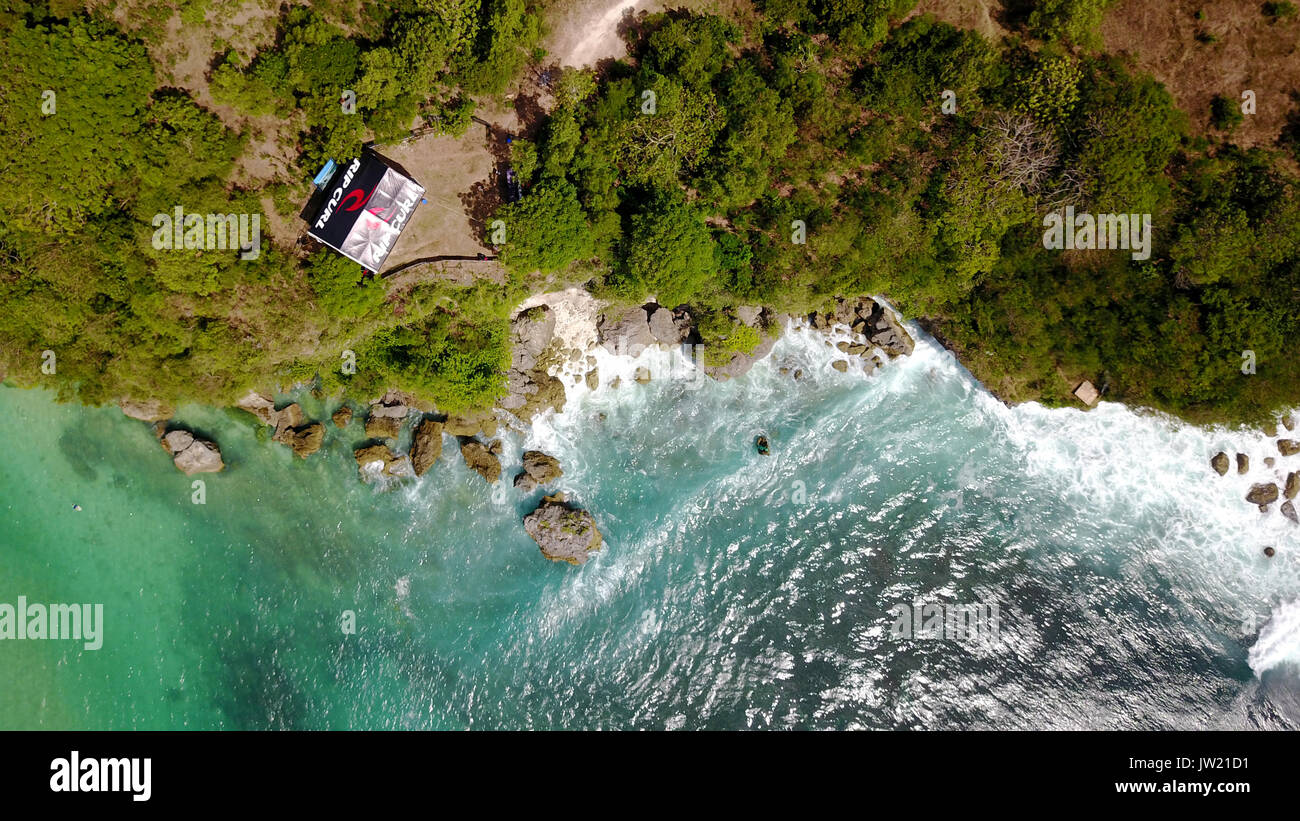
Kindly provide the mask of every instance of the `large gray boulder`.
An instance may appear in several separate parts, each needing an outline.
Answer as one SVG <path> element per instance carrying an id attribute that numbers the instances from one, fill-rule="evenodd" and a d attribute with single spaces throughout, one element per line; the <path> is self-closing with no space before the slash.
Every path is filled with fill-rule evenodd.
<path id="1" fill-rule="evenodd" d="M 212 473 L 221 471 L 225 466 L 217 445 L 210 441 L 198 438 L 188 431 L 176 430 L 167 433 L 161 440 L 165 449 L 172 454 L 175 466 L 188 476 L 198 473 Z"/>
<path id="2" fill-rule="evenodd" d="M 600 342 L 609 352 L 618 354 L 635 355 L 646 348 L 654 345 L 657 341 L 649 326 L 649 315 L 644 307 L 636 307 L 617 317 L 602 316 L 598 324 Z"/>
<path id="3" fill-rule="evenodd" d="M 524 518 L 524 529 L 536 543 L 545 557 L 554 561 L 564 561 L 576 566 L 588 561 L 589 554 L 600 549 L 603 540 L 595 524 L 594 518 L 589 512 L 569 506 L 564 494 L 558 493 L 544 498 L 537 508 Z"/>

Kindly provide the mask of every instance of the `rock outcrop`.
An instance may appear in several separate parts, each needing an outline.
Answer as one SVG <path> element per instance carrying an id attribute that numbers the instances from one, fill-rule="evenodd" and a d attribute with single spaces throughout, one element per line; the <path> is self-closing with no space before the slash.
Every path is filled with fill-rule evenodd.
<path id="1" fill-rule="evenodd" d="M 1262 509 L 1266 509 L 1268 505 L 1277 500 L 1279 496 L 1279 490 L 1276 483 L 1259 483 L 1252 485 L 1246 497 L 1246 501 L 1259 506 Z"/>
<path id="2" fill-rule="evenodd" d="M 377 439 L 397 439 L 400 433 L 401 422 L 405 415 L 397 417 L 382 415 L 373 415 L 373 405 L 372 408 L 372 415 L 367 418 L 365 426 L 365 434 L 368 438 Z"/>
<path id="3" fill-rule="evenodd" d="M 854 299 L 838 299 L 834 308 L 830 312 L 809 314 L 810 326 L 819 330 L 828 330 L 836 325 L 847 326 L 851 332 L 863 338 L 869 347 L 879 347 L 889 356 L 910 355 L 914 349 L 914 340 L 884 305 L 866 297 Z"/>
<path id="4" fill-rule="evenodd" d="M 1285 479 L 1284 494 L 1285 498 L 1289 500 L 1296 498 L 1297 494 L 1300 494 L 1300 472 L 1290 472 Z"/>
<path id="5" fill-rule="evenodd" d="M 657 340 L 649 325 L 650 316 L 645 307 L 637 307 L 617 316 L 603 315 L 598 323 L 598 329 L 601 345 L 610 353 L 635 356 L 645 349 L 656 344 Z"/>
<path id="6" fill-rule="evenodd" d="M 554 561 L 564 561 L 574 565 L 581 565 L 587 561 L 591 553 L 601 548 L 602 538 L 595 524 L 594 517 L 587 511 L 570 506 L 564 494 L 559 493 L 545 497 L 533 512 L 524 517 L 524 529 L 536 543 L 545 557 Z"/>
<path id="7" fill-rule="evenodd" d="M 274 425 L 276 412 L 273 400 L 269 397 L 255 391 L 251 391 L 235 403 L 235 407 L 246 411 L 257 417 L 266 425 Z"/>
<path id="8" fill-rule="evenodd" d="M 445 432 L 452 436 L 465 437 L 475 436 L 481 434 L 488 437 L 495 436 L 498 430 L 498 423 L 494 415 L 489 410 L 462 415 L 450 416 L 445 420 Z"/>
<path id="9" fill-rule="evenodd" d="M 514 481 L 514 486 L 529 494 L 538 487 L 551 483 L 562 476 L 563 472 L 557 459 L 540 451 L 530 450 L 523 453 L 523 472 L 517 475 Z"/>
<path id="10" fill-rule="evenodd" d="M 304 459 L 319 450 L 323 444 L 324 434 L 324 426 L 319 423 L 310 423 L 298 427 L 285 429 L 283 433 L 277 432 L 275 440 L 292 448 L 295 454 Z"/>
<path id="11" fill-rule="evenodd" d="M 174 406 L 159 399 L 140 400 L 120 399 L 117 403 L 125 415 L 131 418 L 151 423 L 165 421 L 173 415 L 175 410 Z"/>
<path id="12" fill-rule="evenodd" d="M 477 472 L 489 483 L 493 483 L 499 480 L 501 472 L 501 466 L 497 453 L 493 452 L 494 446 L 499 453 L 499 442 L 486 445 L 474 439 L 469 439 L 461 444 L 461 452 L 467 466 Z"/>
<path id="13" fill-rule="evenodd" d="M 1290 456 L 1300 452 L 1300 441 L 1289 439 L 1278 439 L 1277 445 L 1282 456 Z"/>
<path id="14" fill-rule="evenodd" d="M 1244 475 L 1248 473 L 1249 469 L 1249 455 L 1237 452 L 1236 457 L 1237 474 Z"/>
<path id="15" fill-rule="evenodd" d="M 500 407 L 511 412 L 526 422 L 547 409 L 562 410 L 566 399 L 562 381 L 548 372 L 548 352 L 552 346 L 556 319 L 550 308 L 543 304 L 519 313 L 512 322 L 511 331 L 512 353 L 511 365 L 507 373 L 507 395 L 500 403 Z M 481 432 L 489 436 L 496 435 L 495 418 L 491 430 L 475 430 L 458 435 L 474 435 Z"/>
<path id="16" fill-rule="evenodd" d="M 442 437 L 444 429 L 443 423 L 430 419 L 424 419 L 414 429 L 410 454 L 414 472 L 416 476 L 422 476 L 440 456 L 442 451 Z"/>
<path id="17" fill-rule="evenodd" d="M 162 436 L 160 440 L 165 451 L 172 455 L 175 466 L 187 475 L 219 472 L 225 468 L 218 446 L 213 442 L 194 436 L 191 432 L 183 430 L 172 430 Z"/>
<path id="18" fill-rule="evenodd" d="M 410 410 L 405 401 L 406 397 L 391 391 L 379 400 L 370 404 L 368 411 L 368 418 L 389 418 L 397 420 L 399 423 L 406 418 Z"/>
<path id="19" fill-rule="evenodd" d="M 1280 511 L 1282 515 L 1294 523 L 1300 524 L 1300 519 L 1297 515 L 1296 509 L 1293 502 L 1287 499 L 1280 507 Z"/>
<path id="20" fill-rule="evenodd" d="M 343 405 L 332 414 L 331 418 L 336 427 L 341 429 L 346 427 L 351 421 L 353 414 L 351 407 L 347 405 Z"/>
<path id="21" fill-rule="evenodd" d="M 295 402 L 277 411 L 273 411 L 270 416 L 271 422 L 275 427 L 274 441 L 284 441 L 287 433 L 290 429 L 298 427 L 304 424 L 305 416 L 300 406 Z"/>
<path id="22" fill-rule="evenodd" d="M 1211 458 L 1210 463 L 1213 469 L 1221 476 L 1226 475 L 1229 469 L 1230 463 L 1229 457 L 1223 452 L 1219 452 Z"/>
<path id="23" fill-rule="evenodd" d="M 387 445 L 378 444 L 359 448 L 354 453 L 362 481 L 369 483 L 382 477 L 395 478 L 413 477 L 414 473 L 409 456 L 395 454 Z"/>

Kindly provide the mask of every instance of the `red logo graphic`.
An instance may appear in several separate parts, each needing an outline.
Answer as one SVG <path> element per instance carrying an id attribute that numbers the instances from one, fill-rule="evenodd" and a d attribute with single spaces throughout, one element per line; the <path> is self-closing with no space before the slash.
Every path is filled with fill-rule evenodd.
<path id="1" fill-rule="evenodd" d="M 344 211 L 354 211 L 364 206 L 373 194 L 373 190 L 368 194 L 361 189 L 354 189 L 343 197 L 340 203 L 340 205 Z M 349 204 L 353 199 L 357 200 L 353 203 Z"/>

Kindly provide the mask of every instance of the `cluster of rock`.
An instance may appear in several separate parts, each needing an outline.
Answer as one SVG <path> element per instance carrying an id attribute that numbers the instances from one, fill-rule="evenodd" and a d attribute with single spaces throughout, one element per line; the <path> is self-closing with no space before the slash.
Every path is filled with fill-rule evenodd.
<path id="1" fill-rule="evenodd" d="M 617 314 L 603 314 L 597 324 L 600 344 L 609 352 L 618 355 L 636 356 L 646 349 L 657 346 L 675 347 L 684 343 L 698 342 L 698 336 L 694 328 L 694 320 L 686 307 L 671 310 L 652 302 Z"/>
<path id="2" fill-rule="evenodd" d="M 545 497 L 533 512 L 523 518 L 525 532 L 539 545 L 540 550 L 545 557 L 554 561 L 563 561 L 573 565 L 581 565 L 587 561 L 590 553 L 597 551 L 602 547 L 602 537 L 590 512 L 570 505 L 565 494 L 557 493 Z"/>
<path id="3" fill-rule="evenodd" d="M 1278 482 L 1258 482 L 1252 484 L 1245 497 L 1247 502 L 1258 507 L 1261 513 L 1267 513 L 1274 502 L 1283 499 L 1278 511 L 1293 523 L 1300 524 L 1300 517 L 1293 502 L 1300 493 L 1300 471 L 1292 471 L 1287 473 L 1279 488 Z M 1210 458 L 1211 468 L 1221 476 L 1226 475 L 1234 463 L 1237 475 L 1246 475 L 1250 470 L 1251 463 L 1248 454 L 1236 453 L 1232 460 L 1227 453 L 1220 451 Z M 1280 457 L 1287 457 L 1300 453 L 1300 441 L 1287 438 L 1278 438 L 1276 444 Z M 1263 459 L 1265 467 L 1272 469 L 1276 463 L 1276 457 L 1269 456 Z M 1284 427 L 1289 431 L 1294 429 L 1294 420 L 1288 417 L 1283 420 Z M 1277 434 L 1275 428 L 1269 436 Z"/>
<path id="4" fill-rule="evenodd" d="M 556 321 L 554 313 L 547 305 L 540 305 L 520 313 L 512 322 L 511 336 L 512 346 L 512 358 L 506 381 L 507 395 L 499 402 L 500 406 L 526 422 L 547 409 L 562 410 L 566 400 L 563 382 L 548 372 L 551 361 L 558 353 L 554 349 L 553 341 Z"/>
<path id="5" fill-rule="evenodd" d="M 160 442 L 165 452 L 172 456 L 175 466 L 186 475 L 220 472 L 225 467 L 220 451 L 214 442 L 195 436 L 190 430 L 174 429 L 160 435 Z"/>
<path id="6" fill-rule="evenodd" d="M 236 403 L 237 407 L 255 416 L 265 424 L 274 428 L 273 441 L 291 447 L 295 454 L 304 459 L 321 449 L 324 439 L 324 426 L 318 422 L 307 420 L 301 406 L 295 402 L 277 410 L 272 399 L 255 391 L 251 391 Z"/>
<path id="7" fill-rule="evenodd" d="M 838 298 L 833 309 L 826 312 L 811 312 L 808 317 L 809 327 L 827 333 L 839 327 L 847 328 L 852 339 L 840 341 L 834 345 L 847 358 L 833 360 L 832 367 L 841 372 L 847 372 L 855 360 L 863 371 L 871 374 L 884 363 L 873 353 L 877 348 L 890 357 L 911 355 L 916 343 L 886 306 L 866 296 L 852 299 Z"/>
<path id="8" fill-rule="evenodd" d="M 118 404 L 126 416 L 153 424 L 154 430 L 164 451 L 173 458 L 173 462 L 177 469 L 188 475 L 219 472 L 226 467 L 216 443 L 195 435 L 192 431 L 170 425 L 170 420 L 175 411 L 174 405 L 156 399 L 144 400 L 121 399 Z"/>

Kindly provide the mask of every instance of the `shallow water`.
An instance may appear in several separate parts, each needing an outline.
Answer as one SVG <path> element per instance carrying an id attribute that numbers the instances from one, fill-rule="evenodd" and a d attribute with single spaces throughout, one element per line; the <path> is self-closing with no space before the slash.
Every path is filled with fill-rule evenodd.
<path id="1" fill-rule="evenodd" d="M 1274 448 L 1260 433 L 1200 429 L 1107 403 L 1090 412 L 1002 406 L 929 339 L 872 377 L 833 371 L 822 338 L 795 330 L 746 377 L 726 383 L 691 380 L 677 353 L 649 352 L 639 361 L 657 374 L 649 385 L 632 384 L 633 363 L 599 354 L 602 375 L 624 374 L 622 388 L 573 391 L 565 414 L 545 417 L 526 435 L 506 433 L 503 481 L 493 488 L 466 468 L 449 437 L 440 462 L 420 481 L 385 492 L 359 484 L 351 452 L 361 428 L 328 429 L 326 449 L 304 462 L 258 433 L 250 415 L 192 406 L 178 419 L 218 439 L 229 468 L 205 479 L 207 504 L 192 504 L 192 481 L 175 470 L 146 425 L 116 411 L 54 404 L 47 392 L 0 390 L 0 600 L 103 603 L 105 644 L 94 652 L 73 641 L 0 640 L 0 728 L 721 728 L 1294 727 L 1300 725 L 1300 531 L 1275 511 L 1265 517 L 1241 499 Z M 543 492 L 524 496 L 509 486 L 524 448 L 555 454 L 566 472 L 556 486 L 597 517 L 605 548 L 581 569 L 545 561 L 520 524 Z M 911 604 L 997 604 L 997 636 L 985 642 L 895 637 L 890 607 Z M 1218 449 L 1251 453 L 1253 475 L 1217 477 L 1207 460 Z M 344 610 L 356 613 L 355 636 L 339 627 Z M 758 433 L 770 437 L 772 456 L 754 453 Z M 782 365 L 806 371 L 798 382 L 777 372 Z M 1277 460 L 1280 471 L 1300 469 L 1298 456 Z"/>

